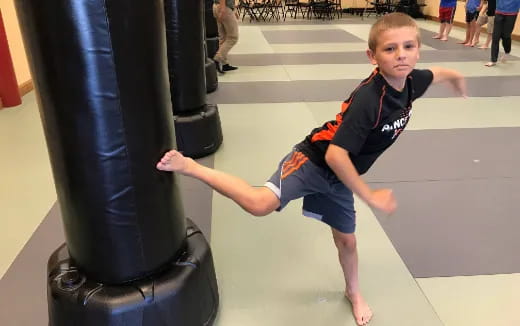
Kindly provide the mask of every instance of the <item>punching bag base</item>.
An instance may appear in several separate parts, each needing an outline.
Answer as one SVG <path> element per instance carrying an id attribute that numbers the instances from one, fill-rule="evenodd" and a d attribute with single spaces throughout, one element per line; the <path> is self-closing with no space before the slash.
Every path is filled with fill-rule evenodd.
<path id="1" fill-rule="evenodd" d="M 192 222 L 188 219 L 185 251 L 167 269 L 148 278 L 121 285 L 105 285 L 89 280 L 78 270 L 69 255 L 66 245 L 62 245 L 50 256 L 48 267 L 48 283 L 47 288 L 49 319 L 49 326 L 68 326 L 72 324 L 76 326 L 179 326 L 193 326 L 212 325 L 216 316 L 219 302 L 218 290 L 211 251 L 202 233 Z"/>
<path id="2" fill-rule="evenodd" d="M 206 58 L 205 72 L 206 78 L 206 91 L 207 93 L 211 93 L 215 91 L 218 87 L 218 80 L 216 66 L 215 62 L 212 59 Z"/>
<path id="3" fill-rule="evenodd" d="M 174 117 L 175 130 L 178 150 L 182 152 L 184 156 L 195 158 L 203 157 L 213 153 L 218 149 L 221 144 L 223 138 L 217 104 L 206 104 L 201 111 L 187 115 Z"/>

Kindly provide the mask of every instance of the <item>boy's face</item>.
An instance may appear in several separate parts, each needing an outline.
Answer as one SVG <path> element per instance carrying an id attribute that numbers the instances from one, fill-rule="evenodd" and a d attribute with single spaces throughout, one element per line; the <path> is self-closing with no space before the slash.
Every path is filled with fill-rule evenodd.
<path id="1" fill-rule="evenodd" d="M 398 80 L 405 79 L 414 68 L 419 58 L 419 44 L 417 36 L 417 29 L 412 27 L 403 27 L 399 28 L 395 28 L 384 31 L 377 39 L 377 46 L 375 51 L 367 50 L 367 54 L 372 64 L 378 66 L 382 75 L 389 79 Z"/>

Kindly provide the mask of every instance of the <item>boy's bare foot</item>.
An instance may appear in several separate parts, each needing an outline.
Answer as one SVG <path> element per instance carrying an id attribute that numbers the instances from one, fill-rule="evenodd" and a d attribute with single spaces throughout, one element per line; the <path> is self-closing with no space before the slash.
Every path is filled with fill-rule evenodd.
<path id="1" fill-rule="evenodd" d="M 482 45 L 482 46 L 477 47 L 480 49 L 487 49 L 490 47 L 486 45 Z"/>
<path id="2" fill-rule="evenodd" d="M 440 40 L 443 41 L 447 41 L 448 39 L 446 35 L 445 37 L 441 37 Z"/>
<path id="3" fill-rule="evenodd" d="M 467 47 L 471 47 L 474 46 L 470 43 L 464 43 L 463 45 Z"/>
<path id="4" fill-rule="evenodd" d="M 466 41 L 457 42 L 457 44 L 467 45 L 466 44 L 470 41 L 464 40 Z"/>
<path id="5" fill-rule="evenodd" d="M 184 157 L 180 152 L 175 150 L 171 150 L 165 154 L 157 164 L 156 167 L 158 170 L 174 172 L 178 172 L 182 174 L 186 172 L 192 159 Z"/>
<path id="6" fill-rule="evenodd" d="M 431 38 L 436 39 L 440 39 L 441 37 L 441 35 L 440 34 L 436 34 Z"/>
<path id="7" fill-rule="evenodd" d="M 469 46 L 473 47 L 477 46 L 479 43 L 480 42 L 474 42 L 476 43 L 471 43 L 471 45 Z"/>
<path id="8" fill-rule="evenodd" d="M 361 326 L 362 325 L 367 325 L 371 319 L 373 314 L 370 308 L 363 298 L 360 294 L 354 295 L 349 295 L 345 292 L 345 297 L 351 302 L 353 314 L 357 324 Z"/>
<path id="9" fill-rule="evenodd" d="M 485 64 L 485 66 L 490 67 L 494 66 L 498 63 L 494 62 L 490 62 L 492 61 L 488 62 Z"/>

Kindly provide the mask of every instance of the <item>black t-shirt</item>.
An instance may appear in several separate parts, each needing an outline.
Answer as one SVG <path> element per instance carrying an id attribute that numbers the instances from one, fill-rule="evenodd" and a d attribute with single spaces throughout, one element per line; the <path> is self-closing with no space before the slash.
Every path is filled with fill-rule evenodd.
<path id="1" fill-rule="evenodd" d="M 488 0 L 488 5 L 486 15 L 489 16 L 495 16 L 496 4 L 496 0 Z"/>
<path id="2" fill-rule="evenodd" d="M 325 153 L 330 143 L 341 147 L 348 151 L 351 159 L 359 174 L 364 174 L 387 148 L 392 145 L 408 123 L 411 114 L 412 102 L 419 97 L 423 95 L 433 80 L 433 73 L 429 70 L 419 70 L 415 69 L 408 75 L 404 89 L 400 92 L 392 88 L 376 68 L 371 75 L 360 83 L 347 100 L 343 102 L 341 112 L 337 114 L 336 119 L 327 122 L 320 127 L 316 128 L 300 143 L 295 148 L 304 153 L 315 164 L 328 168 L 325 159 Z"/>

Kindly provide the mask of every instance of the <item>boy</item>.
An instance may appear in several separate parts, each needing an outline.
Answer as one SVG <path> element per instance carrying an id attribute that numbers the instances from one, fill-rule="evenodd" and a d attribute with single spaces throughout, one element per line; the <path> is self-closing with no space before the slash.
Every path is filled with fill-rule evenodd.
<path id="1" fill-rule="evenodd" d="M 448 36 L 451 30 L 454 18 L 457 2 L 457 0 L 441 0 L 439 10 L 439 14 L 440 28 L 439 33 L 433 36 L 434 39 L 439 39 L 442 41 L 448 41 Z"/>
<path id="2" fill-rule="evenodd" d="M 372 317 L 372 312 L 360 292 L 358 277 L 358 260 L 355 234 L 355 214 L 353 200 L 353 191 L 370 206 L 389 214 L 395 211 L 397 203 L 390 189 L 371 189 L 359 176 L 366 172 L 380 154 L 392 144 L 406 125 L 410 116 L 412 101 L 421 96 L 432 82 L 449 81 L 459 93 L 465 95 L 465 81 L 458 72 L 439 68 L 428 70 L 414 70 L 418 57 L 420 44 L 418 28 L 413 18 L 401 13 L 393 13 L 381 17 L 371 28 L 367 53 L 371 63 L 378 66 L 370 76 L 361 83 L 343 104 L 341 112 L 332 120 L 315 129 L 280 162 L 278 169 L 263 187 L 253 187 L 236 177 L 205 167 L 175 151 L 167 152 L 157 165 L 158 170 L 173 171 L 196 178 L 208 184 L 221 194 L 230 198 L 248 212 L 256 216 L 264 216 L 276 210 L 280 210 L 291 200 L 303 197 L 303 215 L 315 218 L 331 226 L 333 239 L 337 249 L 346 284 L 345 295 L 351 303 L 354 316 L 358 325 L 366 325 Z"/>
<path id="3" fill-rule="evenodd" d="M 467 0 L 465 5 L 466 11 L 466 15 L 465 19 L 466 23 L 466 39 L 458 43 L 466 46 L 473 46 L 473 41 L 477 28 L 477 19 L 479 14 L 480 6 L 480 0 Z"/>

